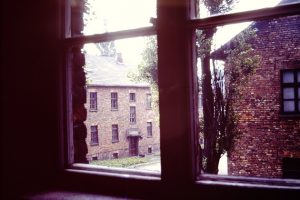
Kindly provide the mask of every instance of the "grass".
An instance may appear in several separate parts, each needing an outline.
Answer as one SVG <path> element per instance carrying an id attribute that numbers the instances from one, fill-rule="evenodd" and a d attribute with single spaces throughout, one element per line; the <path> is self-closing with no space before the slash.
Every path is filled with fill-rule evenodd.
<path id="1" fill-rule="evenodd" d="M 89 164 L 99 165 L 101 166 L 114 167 L 120 167 L 125 168 L 134 165 L 138 164 L 145 163 L 149 162 L 149 158 L 147 157 L 127 157 L 129 158 L 124 158 L 108 160 L 101 160 L 93 161 Z"/>

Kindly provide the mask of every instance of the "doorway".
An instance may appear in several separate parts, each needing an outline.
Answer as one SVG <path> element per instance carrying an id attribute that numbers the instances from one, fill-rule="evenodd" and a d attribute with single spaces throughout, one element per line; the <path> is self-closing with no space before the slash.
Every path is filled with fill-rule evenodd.
<path id="1" fill-rule="evenodd" d="M 129 155 L 132 156 L 137 156 L 138 154 L 138 137 L 129 137 Z"/>

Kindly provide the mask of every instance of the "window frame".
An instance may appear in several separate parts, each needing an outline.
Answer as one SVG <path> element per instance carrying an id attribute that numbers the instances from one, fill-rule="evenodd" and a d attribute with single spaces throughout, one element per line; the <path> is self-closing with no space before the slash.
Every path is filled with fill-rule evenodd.
<path id="1" fill-rule="evenodd" d="M 91 125 L 90 128 L 90 134 L 91 138 L 90 143 L 91 146 L 95 146 L 99 145 L 99 140 L 98 129 L 98 125 Z M 96 142 L 94 141 L 95 139 L 95 137 L 97 141 Z M 92 129 L 95 128 L 95 130 Z"/>
<path id="2" fill-rule="evenodd" d="M 90 108 L 89 106 L 90 111 L 97 111 L 97 106 L 98 108 L 97 103 L 97 92 L 89 92 L 90 96 L 89 94 L 90 100 L 89 98 L 90 102 L 89 100 L 90 104 Z M 96 96 L 94 96 L 92 98 L 92 94 Z"/>
<path id="3" fill-rule="evenodd" d="M 136 114 L 136 106 L 130 106 L 129 109 L 129 120 L 130 124 L 136 124 L 137 123 Z"/>
<path id="4" fill-rule="evenodd" d="M 111 110 L 115 111 L 118 110 L 118 93 L 116 92 L 112 92 L 110 93 L 111 95 Z"/>
<path id="5" fill-rule="evenodd" d="M 72 120 L 70 118 L 72 111 L 72 105 L 70 99 L 71 81 L 68 61 L 64 61 L 62 66 L 66 66 L 64 74 L 66 75 L 64 81 L 66 87 L 63 91 L 65 103 L 64 111 L 67 113 L 65 124 L 68 124 L 63 130 L 66 136 L 67 149 L 65 154 L 69 164 L 65 165 L 65 172 L 72 176 L 79 174 L 85 177 L 98 175 L 100 180 L 108 176 L 113 180 L 120 180 L 124 185 L 123 179 L 155 180 L 155 184 L 159 184 L 162 179 L 166 185 L 187 183 L 189 185 L 196 185 L 195 189 L 212 188 L 227 192 L 226 188 L 242 189 L 246 191 L 254 189 L 267 189 L 286 190 L 288 191 L 300 188 L 300 181 L 238 177 L 225 177 L 202 174 L 198 177 L 199 169 L 196 164 L 199 159 L 199 152 L 197 149 L 196 122 L 195 124 L 196 115 L 195 110 L 196 106 L 195 95 L 196 89 L 195 65 L 196 61 L 195 48 L 195 29 L 201 29 L 213 26 L 224 25 L 232 23 L 259 20 L 267 18 L 280 17 L 296 14 L 300 14 L 300 3 L 237 13 L 214 16 L 202 19 L 196 19 L 195 14 L 197 10 L 191 0 L 177 0 L 175 5 L 168 0 L 158 0 L 158 19 L 151 20 L 155 26 L 115 32 L 85 36 L 77 36 L 71 37 L 70 30 L 71 19 L 70 14 L 70 5 L 68 0 L 64 0 L 65 4 L 62 16 L 66 18 L 62 24 L 63 28 L 63 44 L 65 48 L 65 55 L 68 55 L 68 48 L 74 46 L 94 42 L 102 42 L 119 39 L 141 36 L 145 36 L 157 34 L 159 48 L 158 49 L 158 68 L 160 113 L 161 155 L 162 173 L 144 173 L 113 169 L 92 169 L 96 174 L 92 172 L 90 167 L 83 164 L 74 164 L 70 158 L 73 150 Z M 173 72 L 172 76 L 167 76 L 170 69 L 171 65 Z M 177 97 L 170 103 L 170 97 Z M 178 44 L 174 47 L 174 41 L 178 41 Z M 175 167 L 178 163 L 182 163 L 180 167 Z M 182 119 L 181 123 L 173 123 Z M 174 58 L 174 55 L 182 55 Z M 175 86 L 175 90 L 169 90 Z M 177 138 L 176 141 L 171 138 Z"/>
<path id="6" fill-rule="evenodd" d="M 129 95 L 129 102 L 136 102 L 136 93 L 132 92 L 130 92 Z M 133 97 L 133 98 L 132 99 L 132 97 Z"/>
<path id="7" fill-rule="evenodd" d="M 152 108 L 152 94 L 151 93 L 147 93 L 146 96 L 146 108 L 147 110 L 151 110 Z"/>
<path id="8" fill-rule="evenodd" d="M 119 141 L 119 131 L 118 124 L 112 124 L 112 143 L 118 143 Z"/>
<path id="9" fill-rule="evenodd" d="M 299 104 L 300 100 L 300 93 L 298 92 L 300 88 L 300 80 L 298 80 L 298 73 L 300 73 L 300 69 L 294 68 L 296 69 L 285 69 L 280 71 L 280 77 L 281 77 L 280 81 L 281 85 L 281 115 L 284 116 L 299 116 L 300 118 L 300 108 Z M 285 72 L 291 72 L 293 73 L 294 81 L 293 83 L 284 83 L 283 81 L 283 77 Z M 287 112 L 289 111 L 284 111 L 284 102 L 286 101 L 290 101 L 294 102 L 295 110 L 296 111 Z M 294 92 L 294 98 L 289 99 L 285 99 L 284 96 L 284 89 L 286 88 L 293 88 Z"/>
<path id="10" fill-rule="evenodd" d="M 153 137 L 153 127 L 152 122 L 147 122 L 147 135 L 148 139 L 149 137 Z"/>

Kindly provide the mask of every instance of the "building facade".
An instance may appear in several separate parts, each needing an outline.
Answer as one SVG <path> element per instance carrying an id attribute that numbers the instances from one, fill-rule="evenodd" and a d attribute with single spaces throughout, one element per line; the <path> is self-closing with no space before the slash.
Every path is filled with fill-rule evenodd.
<path id="1" fill-rule="evenodd" d="M 238 128 L 242 134 L 236 138 L 234 150 L 228 154 L 228 171 L 229 175 L 266 177 L 275 177 L 300 178 L 300 16 L 290 16 L 269 20 L 257 21 L 249 27 L 257 29 L 257 37 L 251 42 L 256 54 L 260 55 L 261 61 L 255 72 L 244 86 L 240 98 L 234 104 L 234 109 L 238 119 Z"/>
<path id="2" fill-rule="evenodd" d="M 154 108 L 150 86 L 147 84 L 135 83 L 128 79 L 127 74 L 129 70 L 128 66 L 116 62 L 110 58 L 98 56 L 86 56 L 88 76 L 93 84 L 87 84 L 87 101 L 86 105 L 87 113 L 87 119 L 85 123 L 87 130 L 86 142 L 88 147 L 87 157 L 88 161 L 95 160 L 100 160 L 152 154 L 160 151 L 160 141 L 158 119 L 157 113 Z"/>

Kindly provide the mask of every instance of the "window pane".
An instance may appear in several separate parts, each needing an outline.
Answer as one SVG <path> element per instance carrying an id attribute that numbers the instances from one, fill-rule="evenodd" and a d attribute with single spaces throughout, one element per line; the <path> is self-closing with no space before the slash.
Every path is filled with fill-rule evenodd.
<path id="1" fill-rule="evenodd" d="M 98 98 L 97 112 L 91 112 L 87 109 L 87 118 L 83 124 L 88 127 L 98 123 L 99 137 L 99 141 L 98 145 L 90 145 L 91 134 L 87 134 L 87 138 L 83 142 L 87 145 L 87 153 L 85 156 L 89 164 L 114 167 L 121 167 L 139 170 L 150 170 L 160 172 L 160 138 L 158 101 L 157 80 L 156 36 L 142 37 L 118 40 L 102 43 L 98 43 L 86 44 L 80 51 L 84 58 L 84 67 L 86 82 L 84 86 L 88 95 L 92 92 L 97 92 Z M 146 102 L 147 93 L 152 95 L 152 109 L 147 109 Z M 151 65 L 151 76 L 145 75 L 149 65 Z M 74 95 L 78 95 L 82 90 L 76 91 L 76 86 L 73 91 Z M 89 108 L 90 101 L 86 101 L 85 108 Z M 151 133 L 147 123 L 151 120 Z M 152 146 L 152 150 L 149 154 L 148 147 Z M 74 80 L 73 85 L 80 83 Z M 73 73 L 79 71 L 76 67 Z M 78 65 L 78 59 L 74 64 Z M 152 137 L 146 137 L 150 134 L 152 134 Z M 82 141 L 76 141 L 77 144 Z"/>
<path id="2" fill-rule="evenodd" d="M 294 79 L 294 72 L 290 71 L 287 71 L 283 72 L 283 83 L 294 83 L 295 82 Z"/>
<path id="3" fill-rule="evenodd" d="M 293 101 L 284 101 L 284 106 L 283 104 L 284 108 L 284 112 L 294 112 L 295 110 L 295 102 Z"/>
<path id="4" fill-rule="evenodd" d="M 298 81 L 296 82 L 300 83 L 300 71 L 298 71 L 297 74 L 297 79 Z"/>
<path id="5" fill-rule="evenodd" d="M 286 99 L 294 99 L 295 98 L 294 89 L 295 88 L 284 88 L 283 91 L 283 98 Z"/>
<path id="6" fill-rule="evenodd" d="M 286 157 L 292 157 L 300 153 L 298 146 L 300 139 L 297 135 L 300 131 L 298 120 L 291 115 L 287 120 L 282 118 L 282 114 L 295 114 L 299 101 L 296 97 L 296 91 L 293 86 L 286 87 L 282 82 L 289 83 L 294 83 L 294 64 L 299 58 L 297 51 L 300 46 L 300 31 L 299 27 L 300 15 L 245 23 L 233 24 L 200 30 L 196 32 L 196 41 L 198 60 L 199 98 L 203 102 L 198 102 L 199 110 L 199 145 L 202 150 L 202 169 L 204 173 L 240 176 L 275 178 L 282 178 L 283 169 L 282 160 Z M 291 61 L 287 63 L 285 55 Z M 285 72 L 282 77 L 281 72 Z"/>
<path id="7" fill-rule="evenodd" d="M 84 29 L 82 34 L 87 35 L 104 33 L 136 28 L 152 26 L 150 22 L 150 17 L 156 17 L 156 0 L 88 0 L 83 3 L 81 2 L 73 5 L 72 19 L 76 22 L 81 20 L 84 24 Z M 74 9 L 78 9 L 85 14 L 81 16 L 77 16 L 78 12 Z M 72 30 L 72 33 L 76 31 L 77 30 Z M 80 0 L 75 0 L 75 2 L 78 1 Z"/>
<path id="8" fill-rule="evenodd" d="M 291 3 L 299 3 L 300 1 L 300 0 L 262 0 L 264 1 L 258 0 L 240 0 L 236 1 L 226 0 L 221 1 L 211 0 L 200 0 L 200 18 L 204 18 L 215 15 L 231 13 L 246 11 L 254 10 L 264 8 L 272 7 L 280 5 L 285 5 Z"/>

